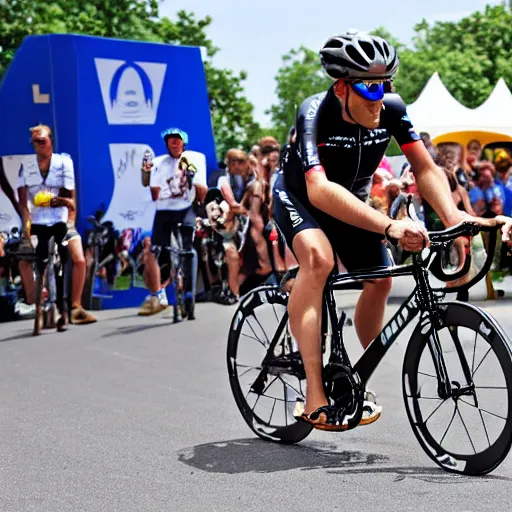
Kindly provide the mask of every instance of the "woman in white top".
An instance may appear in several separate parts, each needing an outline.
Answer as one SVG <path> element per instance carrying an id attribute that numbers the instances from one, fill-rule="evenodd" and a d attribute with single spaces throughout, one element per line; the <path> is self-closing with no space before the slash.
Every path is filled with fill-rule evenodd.
<path id="1" fill-rule="evenodd" d="M 19 204 L 22 213 L 25 235 L 37 237 L 36 257 L 38 271 L 43 273 L 48 254 L 48 243 L 52 235 L 57 243 L 62 263 L 66 264 L 68 254 L 66 248 L 61 244 L 67 232 L 67 225 L 69 210 L 75 210 L 75 204 L 71 197 L 74 189 L 74 174 L 73 163 L 69 155 L 53 153 L 51 129 L 43 124 L 30 128 L 31 140 L 35 150 L 35 154 L 24 160 L 19 172 L 18 187 Z M 57 327 L 59 331 L 63 330 L 66 322 L 66 316 L 64 310 L 64 289 L 63 276 L 56 276 L 57 294 L 57 306 L 61 315 Z"/>

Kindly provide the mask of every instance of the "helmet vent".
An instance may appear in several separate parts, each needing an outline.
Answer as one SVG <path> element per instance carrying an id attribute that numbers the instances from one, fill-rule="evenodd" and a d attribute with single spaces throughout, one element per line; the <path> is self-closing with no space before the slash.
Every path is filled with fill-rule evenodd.
<path id="1" fill-rule="evenodd" d="M 351 45 L 347 45 L 346 47 L 346 51 L 349 56 L 352 60 L 363 68 L 366 68 L 368 64 L 366 60 L 362 57 L 358 50 L 353 46 Z"/>
<path id="2" fill-rule="evenodd" d="M 362 42 L 361 40 L 360 45 L 370 60 L 373 60 L 375 57 L 375 49 L 371 43 L 363 41 Z"/>

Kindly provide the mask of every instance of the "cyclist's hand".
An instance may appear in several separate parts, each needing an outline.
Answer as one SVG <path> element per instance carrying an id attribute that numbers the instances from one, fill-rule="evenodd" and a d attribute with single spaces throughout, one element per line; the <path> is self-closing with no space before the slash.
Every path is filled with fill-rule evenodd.
<path id="1" fill-rule="evenodd" d="M 428 234 L 425 228 L 422 224 L 408 219 L 401 220 L 391 221 L 390 226 L 387 231 L 387 235 L 389 238 L 397 240 L 402 249 L 412 253 L 419 252 L 429 245 L 429 241 Z"/>
<path id="2" fill-rule="evenodd" d="M 68 206 L 67 199 L 62 197 L 60 197 L 56 196 L 58 197 L 53 197 L 50 201 L 50 207 L 54 207 L 52 208 L 59 207 L 63 207 Z"/>
<path id="3" fill-rule="evenodd" d="M 494 220 L 496 223 L 501 225 L 502 241 L 507 242 L 511 240 L 512 222 L 512 218 L 504 215 L 499 215 L 494 218 Z"/>
<path id="4" fill-rule="evenodd" d="M 150 172 L 153 166 L 153 162 L 149 161 L 143 165 L 141 170 L 145 172 Z"/>
<path id="5" fill-rule="evenodd" d="M 230 208 L 231 212 L 235 214 L 245 214 L 246 212 L 245 208 L 240 204 L 238 203 L 236 203 L 230 206 Z"/>

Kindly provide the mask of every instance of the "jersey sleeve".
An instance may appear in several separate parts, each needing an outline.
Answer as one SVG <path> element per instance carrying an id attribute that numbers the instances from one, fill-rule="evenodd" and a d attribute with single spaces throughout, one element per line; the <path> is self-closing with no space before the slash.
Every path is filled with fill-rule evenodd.
<path id="1" fill-rule="evenodd" d="M 416 131 L 407 113 L 406 105 L 400 96 L 395 93 L 390 93 L 385 95 L 384 104 L 386 124 L 386 127 L 391 135 L 394 136 L 400 147 L 413 142 L 421 140 L 421 138 Z"/>
<path id="2" fill-rule="evenodd" d="M 158 159 L 154 159 L 156 160 L 153 160 L 153 166 L 150 172 L 150 182 L 149 184 L 150 188 L 155 187 L 161 187 L 160 181 L 159 170 L 159 163 Z"/>
<path id="3" fill-rule="evenodd" d="M 62 156 L 64 173 L 63 171 L 63 188 L 70 191 L 75 189 L 75 184 L 74 165 L 72 160 L 69 155 L 63 154 Z"/>
<path id="4" fill-rule="evenodd" d="M 318 121 L 320 108 L 325 92 L 311 97 L 305 100 L 299 108 L 296 121 L 296 139 L 300 156 L 305 173 L 313 167 L 321 164 L 317 146 L 318 126 Z"/>

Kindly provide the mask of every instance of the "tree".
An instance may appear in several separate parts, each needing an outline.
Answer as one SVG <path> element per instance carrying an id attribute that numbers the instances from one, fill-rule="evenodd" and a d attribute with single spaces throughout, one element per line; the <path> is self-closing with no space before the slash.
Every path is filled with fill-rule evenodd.
<path id="1" fill-rule="evenodd" d="M 158 16 L 158 0 L 51 0 L 44 2 L 29 0 L 0 0 L 0 78 L 2 77 L 24 37 L 31 34 L 71 33 L 173 44 L 200 46 L 205 52 L 204 64 L 209 93 L 211 114 L 218 155 L 222 158 L 227 148 L 235 146 L 248 146 L 260 129 L 253 119 L 253 107 L 244 94 L 243 83 L 247 75 L 243 72 L 237 74 L 230 70 L 216 68 L 212 63 L 212 59 L 219 50 L 207 36 L 206 31 L 213 18 L 197 19 L 193 13 L 179 10 L 174 20 Z"/>
<path id="2" fill-rule="evenodd" d="M 415 100 L 434 71 L 438 72 L 442 81 L 457 100 L 468 107 L 474 108 L 485 100 L 500 77 L 504 78 L 510 88 L 512 85 L 512 69 L 510 65 L 512 58 L 512 13 L 506 4 L 492 6 L 487 6 L 483 12 L 478 11 L 456 22 L 437 22 L 431 25 L 424 20 L 415 27 L 414 48 L 403 50 L 400 54 L 401 63 L 395 82 L 397 90 L 408 104 Z"/>
<path id="3" fill-rule="evenodd" d="M 332 82 L 324 72 L 320 64 L 318 53 L 302 46 L 297 49 L 293 49 L 287 54 L 282 57 L 282 65 L 276 76 L 276 91 L 279 103 L 271 106 L 266 113 L 270 114 L 273 125 L 273 129 L 279 141 L 284 142 L 290 128 L 295 122 L 296 112 L 301 103 L 310 96 L 327 89 Z"/>

